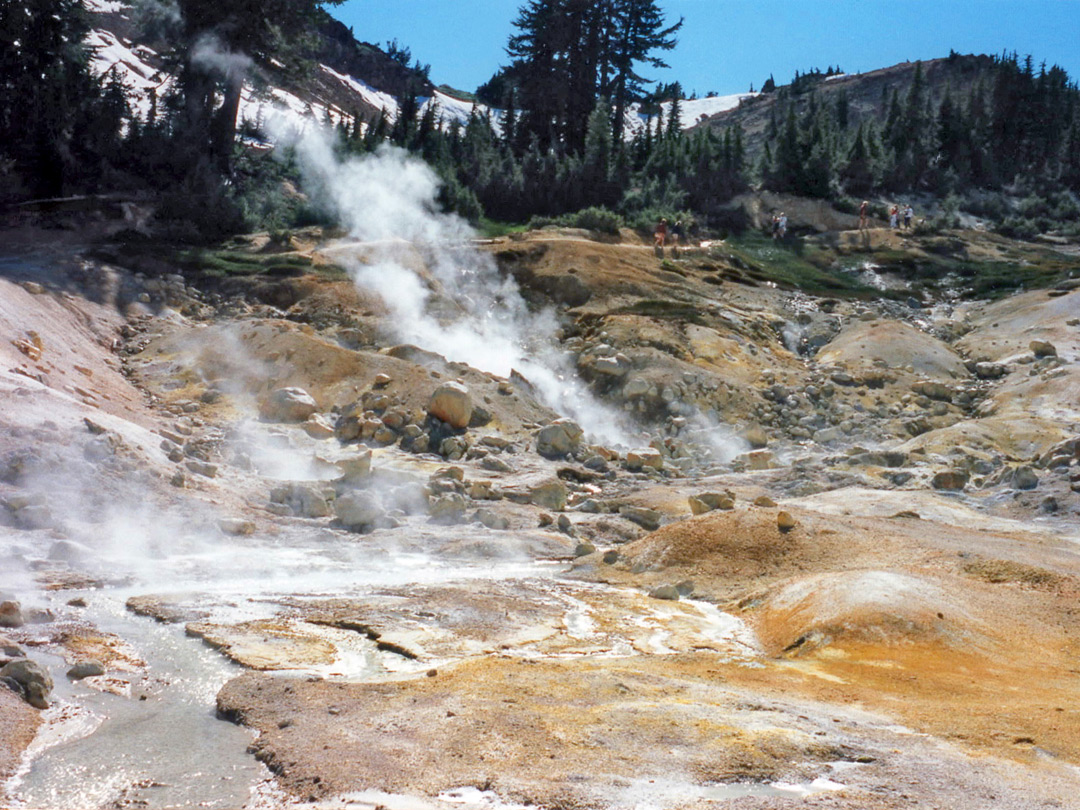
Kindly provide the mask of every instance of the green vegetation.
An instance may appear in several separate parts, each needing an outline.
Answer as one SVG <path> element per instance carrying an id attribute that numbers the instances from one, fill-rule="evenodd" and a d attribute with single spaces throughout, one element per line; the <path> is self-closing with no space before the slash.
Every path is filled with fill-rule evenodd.
<path id="1" fill-rule="evenodd" d="M 185 270 L 210 278 L 219 278 L 262 275 L 283 277 L 300 275 L 312 271 L 312 260 L 306 256 L 273 254 L 265 256 L 225 249 L 212 250 L 207 249 L 181 251 L 177 256 L 177 264 Z"/>
<path id="2" fill-rule="evenodd" d="M 794 237 L 779 243 L 755 231 L 749 231 L 744 234 L 730 238 L 720 247 L 714 248 L 711 255 L 734 266 L 754 280 L 826 295 L 865 295 L 882 293 L 858 281 L 852 274 L 841 269 L 834 251 L 817 243 Z"/>

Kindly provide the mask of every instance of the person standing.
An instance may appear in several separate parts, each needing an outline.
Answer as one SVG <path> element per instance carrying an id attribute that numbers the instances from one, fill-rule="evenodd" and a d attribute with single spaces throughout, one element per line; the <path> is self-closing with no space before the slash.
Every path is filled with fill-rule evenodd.
<path id="1" fill-rule="evenodd" d="M 672 227 L 670 235 L 671 239 L 672 251 L 676 256 L 678 253 L 678 249 L 683 242 L 685 237 L 683 224 L 681 220 L 677 220 Z"/>
<path id="2" fill-rule="evenodd" d="M 903 217 L 905 230 L 910 229 L 912 225 L 913 215 L 913 209 L 910 203 L 905 207 Z"/>
<path id="3" fill-rule="evenodd" d="M 898 206 L 894 204 L 890 210 L 890 228 L 894 230 L 898 229 L 899 225 L 899 213 Z"/>
<path id="4" fill-rule="evenodd" d="M 864 200 L 860 205 L 859 214 L 859 230 L 864 230 L 868 228 L 868 201 Z"/>
<path id="5" fill-rule="evenodd" d="M 788 224 L 788 219 L 785 212 L 781 212 L 779 219 L 779 235 L 780 239 L 784 239 L 786 236 L 786 232 Z"/>
<path id="6" fill-rule="evenodd" d="M 666 218 L 662 218 L 657 225 L 654 234 L 654 246 L 661 249 L 666 245 L 668 233 L 668 226 Z"/>

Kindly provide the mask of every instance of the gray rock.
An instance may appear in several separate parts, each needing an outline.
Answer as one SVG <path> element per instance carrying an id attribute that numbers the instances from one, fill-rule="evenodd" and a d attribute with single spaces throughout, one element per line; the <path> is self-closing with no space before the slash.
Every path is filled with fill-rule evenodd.
<path id="1" fill-rule="evenodd" d="M 508 473 L 513 472 L 513 467 L 505 461 L 495 456 L 487 456 L 481 460 L 480 465 L 483 469 L 496 472 Z"/>
<path id="2" fill-rule="evenodd" d="M 81 680 L 88 677 L 97 677 L 105 674 L 105 668 L 103 664 L 96 660 L 89 660 L 76 663 L 65 673 L 70 680 Z"/>
<path id="3" fill-rule="evenodd" d="M 432 521 L 445 524 L 453 524 L 463 522 L 467 504 L 466 498 L 458 493 L 448 493 L 432 500 L 429 504 L 428 509 L 429 515 Z"/>
<path id="4" fill-rule="evenodd" d="M 483 525 L 488 528 L 493 530 L 504 531 L 509 529 L 510 525 L 508 519 L 501 515 L 499 515 L 490 509 L 478 509 L 476 515 L 476 519 Z"/>
<path id="5" fill-rule="evenodd" d="M 260 416 L 265 420 L 277 422 L 303 422 L 320 410 L 315 400 L 302 388 L 289 387 L 275 390 L 262 403 L 260 409 Z"/>
<path id="6" fill-rule="evenodd" d="M 936 489 L 951 491 L 958 491 L 963 489 L 967 485 L 969 478 L 969 474 L 961 470 L 946 470 L 938 473 L 934 475 L 931 481 L 931 485 Z"/>
<path id="7" fill-rule="evenodd" d="M 12 600 L 0 602 L 0 627 L 7 628 L 17 628 L 22 627 L 25 623 L 25 619 L 19 602 Z"/>
<path id="8" fill-rule="evenodd" d="M 538 430 L 536 437 L 536 449 L 539 454 L 549 458 L 561 458 L 574 453 L 580 448 L 583 431 L 576 423 L 568 419 L 560 419 Z"/>
<path id="9" fill-rule="evenodd" d="M 660 527 L 662 518 L 662 514 L 655 510 L 647 508 L 626 505 L 619 507 L 619 514 L 628 520 L 650 531 L 654 531 Z"/>
<path id="10" fill-rule="evenodd" d="M 298 483 L 291 483 L 271 489 L 270 498 L 271 503 L 288 505 L 296 516 L 308 518 L 320 518 L 330 516 L 331 510 L 328 501 L 321 491 L 310 485 Z"/>
<path id="11" fill-rule="evenodd" d="M 680 594 L 676 586 L 672 585 L 664 585 L 653 589 L 649 594 L 650 597 L 658 600 L 677 601 L 680 599 Z"/>
<path id="12" fill-rule="evenodd" d="M 577 558 L 588 556 L 596 552 L 595 546 L 589 542 L 580 542 L 575 548 L 574 557 Z"/>
<path id="13" fill-rule="evenodd" d="M 53 688 L 53 681 L 47 670 L 39 664 L 29 659 L 20 659 L 8 663 L 0 669 L 0 678 L 11 678 L 20 685 L 26 697 L 27 702 L 36 708 L 45 709 L 49 707 L 48 696 Z"/>
<path id="14" fill-rule="evenodd" d="M 529 488 L 528 493 L 529 502 L 542 508 L 558 512 L 563 511 L 566 507 L 568 496 L 568 491 L 564 483 L 559 478 L 551 477 Z"/>
<path id="15" fill-rule="evenodd" d="M 338 497 L 334 503 L 334 511 L 341 524 L 349 529 L 360 530 L 372 527 L 385 517 L 385 511 L 379 499 L 371 492 L 358 490 L 354 490 Z"/>
<path id="16" fill-rule="evenodd" d="M 1014 469 L 1012 476 L 1012 482 L 1014 487 L 1019 490 L 1032 490 L 1037 488 L 1039 483 L 1039 478 L 1036 472 L 1028 465 L 1022 465 Z"/>

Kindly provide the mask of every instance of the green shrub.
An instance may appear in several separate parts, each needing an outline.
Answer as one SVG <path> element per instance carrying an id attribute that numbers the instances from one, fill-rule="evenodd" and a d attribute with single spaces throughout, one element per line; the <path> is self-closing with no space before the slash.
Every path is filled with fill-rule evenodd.
<path id="1" fill-rule="evenodd" d="M 624 224 L 623 218 L 618 214 L 602 207 L 589 207 L 569 216 L 573 227 L 609 234 L 616 235 Z"/>

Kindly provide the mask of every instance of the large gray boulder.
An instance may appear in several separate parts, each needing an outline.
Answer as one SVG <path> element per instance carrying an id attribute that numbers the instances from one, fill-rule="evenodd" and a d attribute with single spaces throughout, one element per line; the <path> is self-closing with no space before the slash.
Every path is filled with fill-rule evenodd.
<path id="1" fill-rule="evenodd" d="M 319 411 L 317 403 L 304 389 L 293 387 L 276 389 L 263 402 L 260 409 L 260 414 L 264 420 L 277 422 L 304 422 Z"/>
<path id="2" fill-rule="evenodd" d="M 434 392 L 427 406 L 427 414 L 439 419 L 455 429 L 462 429 L 468 427 L 473 414 L 473 404 L 468 388 L 460 383 L 452 381 L 443 384 Z"/>
<path id="3" fill-rule="evenodd" d="M 560 419 L 538 430 L 536 437 L 536 449 L 539 454 L 549 458 L 562 458 L 574 453 L 580 448 L 583 435 L 583 429 L 570 419 Z"/>
<path id="4" fill-rule="evenodd" d="M 321 518 L 331 515 L 331 510 L 326 498 L 319 490 L 312 486 L 298 483 L 291 483 L 273 488 L 270 494 L 270 502 L 277 504 L 283 504 L 289 507 L 296 516 L 310 518 Z"/>
<path id="5" fill-rule="evenodd" d="M 48 696 L 53 688 L 53 681 L 47 670 L 36 662 L 25 658 L 9 662 L 0 669 L 0 678 L 9 678 L 19 684 L 25 695 L 28 703 L 36 708 L 45 709 L 49 707 Z"/>
<path id="6" fill-rule="evenodd" d="M 334 507 L 336 514 L 342 525 L 349 529 L 358 530 L 370 528 L 385 518 L 385 512 L 382 504 L 374 493 L 362 490 L 355 490 L 342 495 L 335 500 Z"/>

